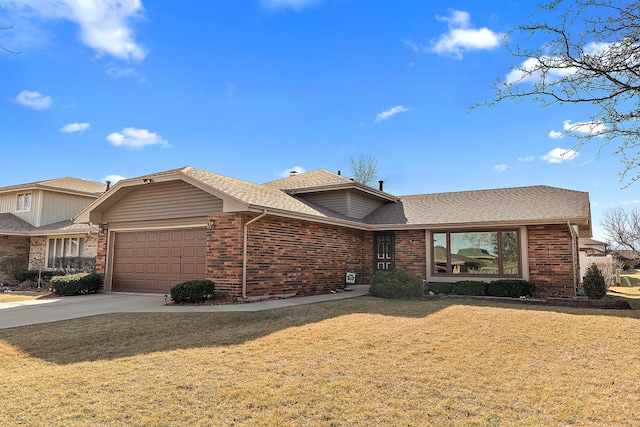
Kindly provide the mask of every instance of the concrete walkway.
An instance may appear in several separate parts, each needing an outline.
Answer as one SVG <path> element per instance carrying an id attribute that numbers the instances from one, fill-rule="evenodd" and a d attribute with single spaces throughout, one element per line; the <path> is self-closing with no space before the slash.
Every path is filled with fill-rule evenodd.
<path id="1" fill-rule="evenodd" d="M 349 291 L 320 295 L 269 300 L 242 304 L 181 306 L 166 305 L 164 295 L 148 294 L 102 293 L 70 297 L 48 298 L 6 303 L 0 303 L 0 329 L 16 327 L 111 313 L 160 312 L 168 313 L 173 312 L 251 312 L 356 297 L 368 294 L 368 285 L 352 285 Z"/>

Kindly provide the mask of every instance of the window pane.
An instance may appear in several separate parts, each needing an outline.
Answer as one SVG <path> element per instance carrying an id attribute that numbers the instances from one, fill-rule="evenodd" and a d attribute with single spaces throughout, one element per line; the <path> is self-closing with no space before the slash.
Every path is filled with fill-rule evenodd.
<path id="1" fill-rule="evenodd" d="M 30 210 L 31 208 L 31 195 L 30 193 L 26 193 L 25 196 L 24 209 L 26 210 Z"/>
<path id="2" fill-rule="evenodd" d="M 79 241 L 78 246 L 78 251 L 77 256 L 82 257 L 84 252 L 84 238 L 79 238 L 78 241 Z"/>
<path id="3" fill-rule="evenodd" d="M 503 274 L 508 275 L 515 275 L 519 273 L 518 265 L 519 249 L 517 235 L 516 231 L 507 231 L 502 233 L 502 266 Z"/>
<path id="4" fill-rule="evenodd" d="M 55 239 L 50 239 L 48 240 L 49 244 L 48 246 L 47 261 L 47 268 L 53 268 L 54 266 L 55 243 Z"/>
<path id="5" fill-rule="evenodd" d="M 446 233 L 433 233 L 433 245 L 434 251 L 433 255 L 434 259 L 433 272 L 434 274 L 443 273 L 447 273 L 447 244 Z"/>
<path id="6" fill-rule="evenodd" d="M 463 233 L 450 233 L 451 268 L 454 274 L 482 274 L 495 275 L 499 274 L 498 237 L 498 232 L 467 232 Z"/>
<path id="7" fill-rule="evenodd" d="M 24 210 L 24 196 L 23 194 L 19 194 L 18 196 L 17 203 L 17 210 L 20 211 Z"/>

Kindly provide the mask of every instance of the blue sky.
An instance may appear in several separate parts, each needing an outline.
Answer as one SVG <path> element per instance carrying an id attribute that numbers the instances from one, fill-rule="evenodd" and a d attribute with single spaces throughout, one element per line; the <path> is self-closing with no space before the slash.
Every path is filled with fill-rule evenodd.
<path id="1" fill-rule="evenodd" d="M 611 206 L 639 204 L 638 184 L 623 190 L 618 176 L 621 166 L 612 146 L 599 150 L 597 139 L 574 153 L 575 139 L 561 134 L 565 127 L 589 119 L 589 106 L 540 107 L 527 101 L 469 110 L 472 105 L 493 98 L 491 83 L 498 77 L 507 78 L 511 66 L 519 65 L 499 43 L 505 32 L 526 21 L 535 10 L 535 1 L 428 1 L 374 2 L 362 0 L 236 0 L 232 1 L 48 0 L 0 0 L 0 26 L 14 28 L 0 32 L 0 44 L 21 54 L 0 53 L 3 81 L 0 87 L 2 159 L 1 186 L 66 176 L 102 181 L 133 177 L 188 165 L 258 183 L 283 177 L 291 170 L 307 171 L 319 168 L 350 175 L 350 159 L 369 154 L 377 159 L 379 176 L 388 192 L 398 195 L 533 185 L 541 184 L 590 192 L 595 236 L 602 239 L 598 225 L 602 211 Z"/>

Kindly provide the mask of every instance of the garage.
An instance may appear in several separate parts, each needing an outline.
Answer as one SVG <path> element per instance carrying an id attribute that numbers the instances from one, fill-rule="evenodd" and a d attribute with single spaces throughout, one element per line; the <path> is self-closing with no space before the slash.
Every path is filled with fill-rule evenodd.
<path id="1" fill-rule="evenodd" d="M 169 293 L 172 286 L 184 281 L 205 278 L 206 243 L 206 229 L 182 229 L 124 232 L 115 232 L 112 278 L 112 291 L 123 292 L 160 293 Z"/>

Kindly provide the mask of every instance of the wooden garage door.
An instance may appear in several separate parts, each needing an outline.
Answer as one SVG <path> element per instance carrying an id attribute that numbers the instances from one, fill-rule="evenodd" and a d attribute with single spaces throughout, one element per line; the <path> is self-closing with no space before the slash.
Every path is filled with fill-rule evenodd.
<path id="1" fill-rule="evenodd" d="M 171 230 L 128 232 L 116 232 L 115 236 L 112 281 L 112 291 L 128 292 L 168 293 L 172 286 L 186 280 L 205 279 L 206 239 L 206 229 L 185 229 L 183 230 Z"/>

